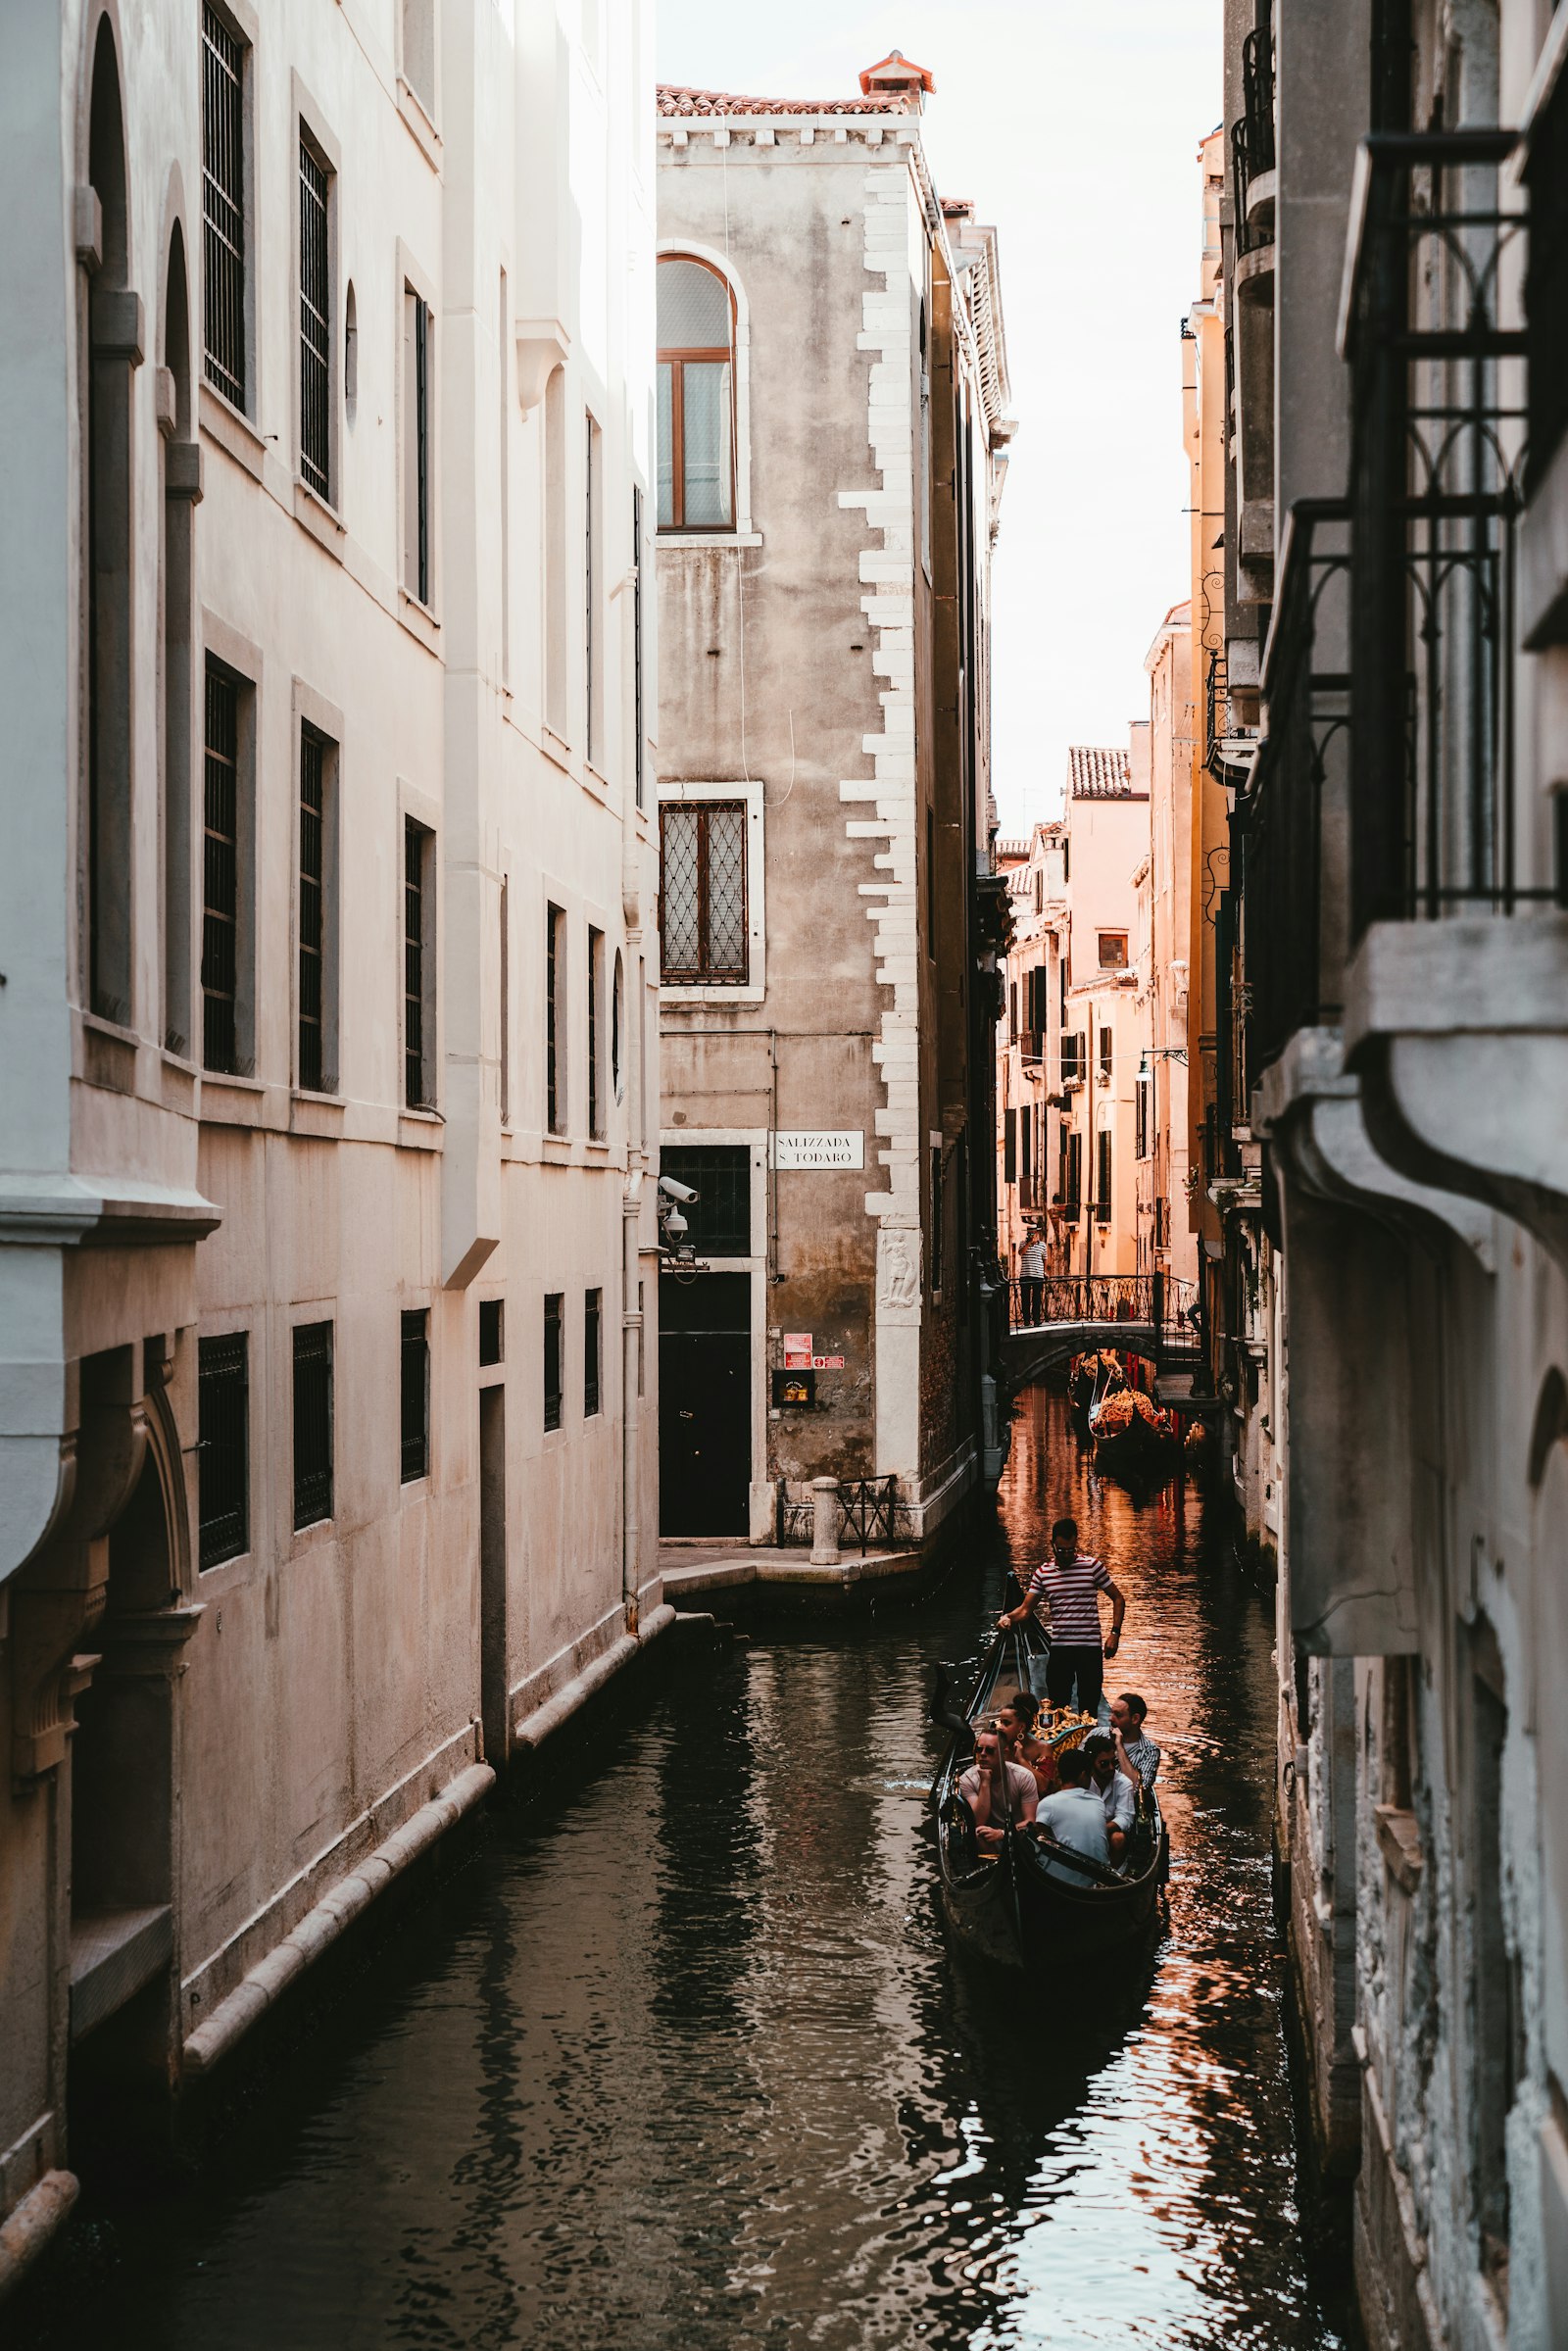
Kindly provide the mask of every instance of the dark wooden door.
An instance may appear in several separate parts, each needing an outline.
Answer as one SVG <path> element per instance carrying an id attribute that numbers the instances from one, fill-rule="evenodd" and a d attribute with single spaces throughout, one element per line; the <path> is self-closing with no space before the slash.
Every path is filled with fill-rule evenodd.
<path id="1" fill-rule="evenodd" d="M 664 1274 L 660 1285 L 661 1532 L 668 1536 L 746 1536 L 749 1532 L 749 1493 L 751 1477 L 751 1277 L 747 1274 L 708 1273 L 683 1281 Z"/>

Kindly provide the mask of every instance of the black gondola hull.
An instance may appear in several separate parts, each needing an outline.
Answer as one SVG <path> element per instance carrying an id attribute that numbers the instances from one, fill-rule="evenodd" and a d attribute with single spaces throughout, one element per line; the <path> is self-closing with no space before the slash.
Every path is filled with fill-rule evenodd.
<path id="1" fill-rule="evenodd" d="M 975 1862 L 951 1817 L 951 1800 L 961 1757 L 956 1739 L 933 1786 L 942 1906 L 949 1926 L 958 1945 L 1000 1966 L 1035 1972 L 1137 1946 L 1155 1920 L 1160 1888 L 1166 1877 L 1164 1831 L 1156 1809 L 1152 1851 L 1147 1868 L 1112 1885 L 1086 1883 L 1081 1888 L 1047 1868 L 1034 1841 L 1020 1834 L 1010 1834 L 997 1859 Z M 1031 1618 L 1004 1641 L 994 1641 L 965 1711 L 971 1723 L 992 1703 L 1011 1662 L 1014 1679 L 1025 1682 L 1031 1660 L 1049 1654 L 1049 1644 Z"/>

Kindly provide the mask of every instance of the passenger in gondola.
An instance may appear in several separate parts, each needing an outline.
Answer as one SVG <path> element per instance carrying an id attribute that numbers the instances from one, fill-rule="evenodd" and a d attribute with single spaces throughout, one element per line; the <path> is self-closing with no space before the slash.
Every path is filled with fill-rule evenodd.
<path id="1" fill-rule="evenodd" d="M 1052 1842 L 1106 1867 L 1111 1859 L 1103 1802 L 1091 1781 L 1091 1764 L 1081 1749 L 1074 1748 L 1059 1754 L 1056 1764 L 1059 1788 L 1040 1802 L 1036 1818 L 1036 1835 L 1042 1842 L 1044 1865 L 1049 1875 L 1082 1888 L 1094 1882 L 1093 1873 L 1075 1869 L 1068 1860 L 1056 1858 L 1050 1850 Z"/>
<path id="2" fill-rule="evenodd" d="M 997 1724 L 1011 1759 L 1032 1771 L 1040 1796 L 1050 1793 L 1055 1785 L 1054 1757 L 1050 1744 L 1037 1735 L 1041 1701 L 1032 1691 L 1020 1690 L 1011 1693 L 999 1710 Z"/>
<path id="3" fill-rule="evenodd" d="M 1125 1692 L 1112 1701 L 1109 1709 L 1112 1736 L 1117 1740 L 1117 1768 L 1129 1779 L 1141 1783 L 1145 1789 L 1152 1792 L 1161 1758 L 1161 1748 L 1146 1735 L 1147 1703 L 1139 1693 Z"/>
<path id="4" fill-rule="evenodd" d="M 1133 1783 L 1120 1771 L 1117 1746 L 1107 1734 L 1094 1733 L 1084 1741 L 1083 1752 L 1089 1757 L 1093 1784 L 1102 1802 L 1111 1860 L 1118 1863 L 1123 1857 L 1135 1819 L 1135 1791 Z"/>
<path id="5" fill-rule="evenodd" d="M 1035 1821 L 1039 1794 L 1032 1771 L 1005 1755 L 1003 1736 L 988 1727 L 976 1734 L 974 1761 L 957 1781 L 957 1790 L 967 1804 L 975 1822 L 977 1837 L 982 1852 L 1000 1850 L 1007 1827 L 1020 1828 Z"/>

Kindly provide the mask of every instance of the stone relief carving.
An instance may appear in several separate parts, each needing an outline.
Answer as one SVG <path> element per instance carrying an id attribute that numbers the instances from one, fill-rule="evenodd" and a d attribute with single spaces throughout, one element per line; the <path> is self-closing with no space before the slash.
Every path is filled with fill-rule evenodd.
<path id="1" fill-rule="evenodd" d="M 884 1225 L 879 1230 L 877 1302 L 879 1311 L 917 1312 L 919 1304 L 919 1274 L 918 1236 L 911 1230 Z"/>

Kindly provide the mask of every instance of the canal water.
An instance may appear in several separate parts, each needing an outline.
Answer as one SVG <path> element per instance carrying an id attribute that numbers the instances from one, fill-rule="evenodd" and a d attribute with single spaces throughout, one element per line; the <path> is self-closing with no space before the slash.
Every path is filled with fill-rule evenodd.
<path id="1" fill-rule="evenodd" d="M 499 1819 L 480 1857 L 368 1974 L 296 2071 L 255 2110 L 197 2182 L 87 2200 L 46 2308 L 27 2321 L 39 2348 L 92 2337 L 158 2351 L 309 2351 L 403 2345 L 418 2351 L 771 2351 L 1136 2346 L 1318 2351 L 1343 2343 L 1303 2262 L 1267 1847 L 1274 1714 L 1269 1607 L 1208 1529 L 1197 1487 L 1173 1485 L 1141 1504 L 1089 1470 L 1058 1396 L 1025 1396 L 997 1518 L 934 1599 L 860 1624 L 762 1635 L 678 1676 L 547 1798 Z M 1047 1991 L 974 1972 L 948 1951 L 934 1900 L 923 1801 L 942 1740 L 925 1720 L 932 1662 L 973 1663 L 1014 1566 L 1039 1559 L 1054 1515 L 1070 1509 L 1128 1595 L 1127 1630 L 1109 1685 L 1146 1693 L 1175 1857 L 1167 1933 L 1132 1979 L 1093 1971 Z"/>

